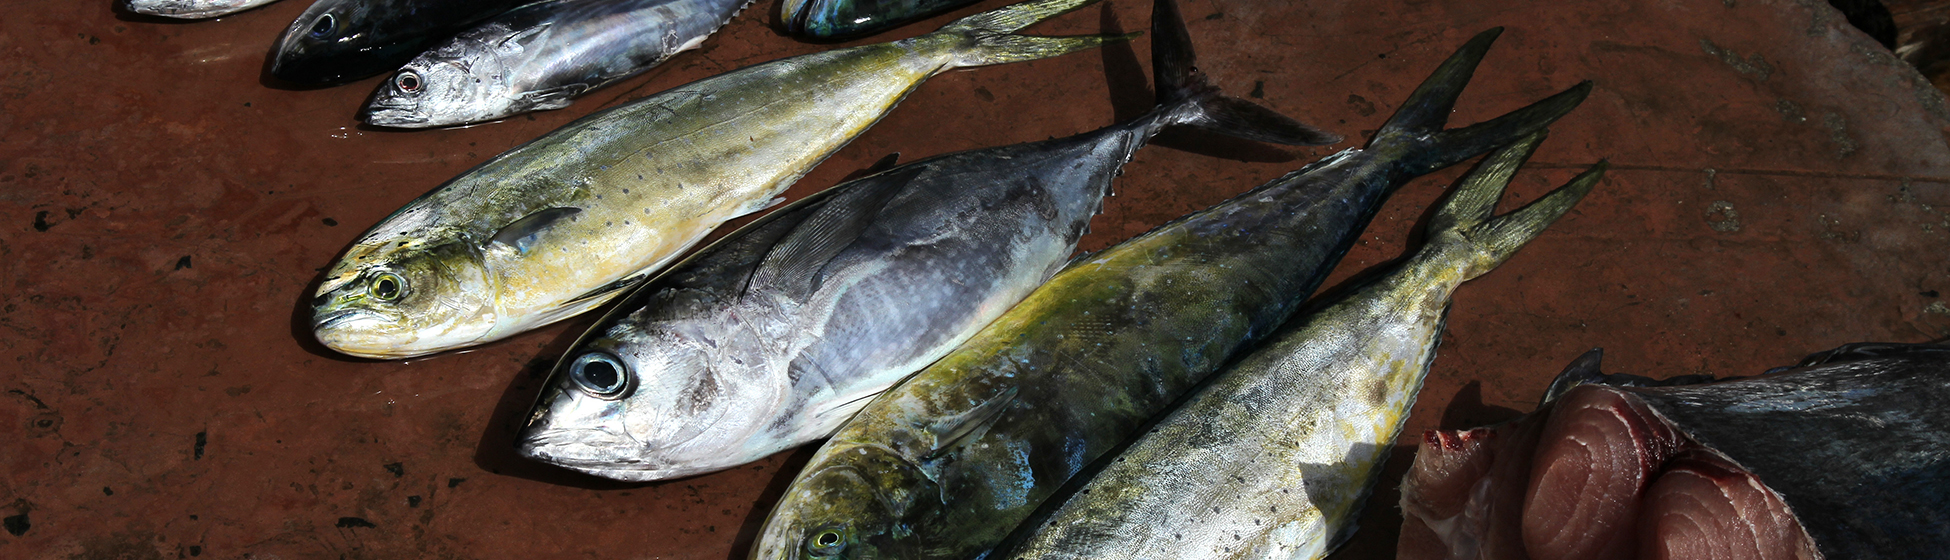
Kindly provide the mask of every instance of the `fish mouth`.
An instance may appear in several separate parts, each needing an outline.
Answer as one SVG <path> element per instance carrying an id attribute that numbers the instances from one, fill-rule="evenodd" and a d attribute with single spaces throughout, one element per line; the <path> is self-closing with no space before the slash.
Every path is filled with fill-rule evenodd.
<path id="1" fill-rule="evenodd" d="M 591 429 L 550 429 L 524 435 L 516 446 L 517 454 L 527 459 L 574 471 L 610 479 L 630 481 L 652 481 L 681 476 L 681 470 L 669 469 L 636 456 L 632 438 L 607 429 L 595 428 Z"/>
<path id="2" fill-rule="evenodd" d="M 431 120 L 429 115 L 425 112 L 415 110 L 405 107 L 381 105 L 372 105 L 361 110 L 358 119 L 370 125 L 381 126 L 405 127 L 411 125 L 422 125 L 427 123 Z"/>
<path id="3" fill-rule="evenodd" d="M 354 309 L 342 309 L 314 316 L 313 325 L 314 332 L 322 331 L 336 327 L 341 323 L 348 321 L 365 312 Z"/>

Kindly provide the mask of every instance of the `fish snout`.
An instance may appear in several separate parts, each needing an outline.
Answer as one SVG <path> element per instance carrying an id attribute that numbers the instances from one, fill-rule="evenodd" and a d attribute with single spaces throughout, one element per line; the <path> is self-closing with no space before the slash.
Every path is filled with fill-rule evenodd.
<path id="1" fill-rule="evenodd" d="M 376 102 L 361 109 L 356 119 L 371 125 L 400 127 L 423 124 L 431 120 L 429 115 L 425 112 L 417 110 L 410 106 Z"/>

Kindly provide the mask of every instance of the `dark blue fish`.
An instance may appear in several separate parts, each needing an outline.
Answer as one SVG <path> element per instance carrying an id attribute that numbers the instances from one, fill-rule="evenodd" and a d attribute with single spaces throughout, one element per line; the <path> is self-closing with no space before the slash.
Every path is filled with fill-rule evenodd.
<path id="1" fill-rule="evenodd" d="M 790 33 L 803 37 L 824 40 L 835 40 L 874 34 L 911 22 L 975 3 L 978 0 L 781 0 L 781 19 Z"/>
<path id="2" fill-rule="evenodd" d="M 271 74 L 278 79 L 295 84 L 310 86 L 339 84 L 393 71 L 431 45 L 473 24 L 525 3 L 517 0 L 318 0 L 299 16 L 278 40 L 273 54 Z"/>

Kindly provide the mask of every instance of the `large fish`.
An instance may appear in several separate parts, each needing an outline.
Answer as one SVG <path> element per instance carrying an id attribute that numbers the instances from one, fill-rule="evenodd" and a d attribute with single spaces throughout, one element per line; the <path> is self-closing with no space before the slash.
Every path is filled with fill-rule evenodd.
<path id="1" fill-rule="evenodd" d="M 1193 69 L 1189 40 L 1177 18 L 1160 17 L 1154 37 L 1159 106 L 1131 121 L 1077 136 L 945 155 L 903 166 L 831 188 L 740 230 L 634 293 L 586 334 L 559 364 L 518 444 L 524 456 L 593 474 L 632 481 L 672 478 L 739 465 L 827 435 L 884 388 L 939 358 L 1020 300 L 1057 270 L 1071 254 L 1123 165 L 1158 129 L 1189 124 L 1233 135 L 1292 144 L 1325 144 L 1339 140 L 1239 99 L 1223 96 Z"/>
<path id="2" fill-rule="evenodd" d="M 781 18 L 788 32 L 803 37 L 824 40 L 834 40 L 875 34 L 914 21 L 975 3 L 980 0 L 780 0 Z"/>
<path id="3" fill-rule="evenodd" d="M 1089 48 L 1124 36 L 1042 37 L 1011 35 L 1015 30 L 1095 0 L 1038 0 L 971 16 L 929 34 L 895 42 L 840 49 L 774 61 L 705 79 L 589 116 L 492 159 L 414 201 L 371 229 L 328 271 L 314 302 L 314 335 L 329 348 L 352 355 L 391 358 L 415 356 L 489 342 L 579 313 L 608 301 L 676 257 L 724 221 L 765 208 L 794 181 L 875 122 L 928 77 L 951 69 L 1045 58 Z"/>
<path id="4" fill-rule="evenodd" d="M 486 21 L 416 56 L 380 87 L 361 112 L 360 119 L 372 125 L 409 128 L 452 126 L 499 119 L 525 112 L 565 108 L 581 94 L 640 73 L 683 51 L 698 46 L 751 0 L 553 0 L 523 6 Z"/>
<path id="5" fill-rule="evenodd" d="M 475 23 L 520 5 L 522 0 L 318 0 L 296 18 L 276 42 L 271 57 L 271 74 L 280 80 L 306 86 L 339 84 L 393 71 L 429 46 Z"/>
<path id="6" fill-rule="evenodd" d="M 985 553 L 1072 475 L 1118 444 L 1232 356 L 1282 323 L 1331 270 L 1389 194 L 1409 180 L 1538 131 L 1577 105 L 1589 91 L 1587 83 L 1492 121 L 1457 130 L 1441 130 L 1457 96 L 1496 33 L 1481 35 L 1448 60 L 1375 135 L 1366 149 L 1347 150 L 1215 206 L 1071 264 L 956 350 L 873 400 L 824 444 L 786 491 L 761 531 L 753 558 L 972 558 Z"/>
<path id="7" fill-rule="evenodd" d="M 1040 519 L 1016 530 L 1020 538 L 991 557 L 1001 559 L 1181 559 L 1277 558 L 1311 560 L 1325 556 L 1355 531 L 1353 521 L 1371 490 L 1432 364 L 1451 296 L 1460 284 L 1494 269 L 1579 201 L 1602 176 L 1602 164 L 1521 210 L 1502 217 L 1490 217 L 1503 188 L 1543 136 L 1541 132 L 1493 154 L 1467 178 L 1430 221 L 1427 244 L 1397 268 L 1302 318 L 1199 390 L 1128 447 Z"/>
<path id="8" fill-rule="evenodd" d="M 219 17 L 247 10 L 271 3 L 277 0 L 122 0 L 122 6 L 132 13 L 155 16 L 185 19 L 199 19 Z"/>
<path id="9" fill-rule="evenodd" d="M 1761 376 L 1706 382 L 1693 378 L 1651 383 L 1641 377 L 1599 374 L 1600 352 L 1592 351 L 1571 364 L 1552 386 L 1539 410 L 1516 421 L 1471 431 L 1429 431 L 1402 488 L 1403 523 L 1399 546 L 1401 559 L 1591 559 L 1671 558 L 1758 559 L 1897 559 L 1942 557 L 1950 546 L 1950 398 L 1950 346 L 1854 343 Z"/>

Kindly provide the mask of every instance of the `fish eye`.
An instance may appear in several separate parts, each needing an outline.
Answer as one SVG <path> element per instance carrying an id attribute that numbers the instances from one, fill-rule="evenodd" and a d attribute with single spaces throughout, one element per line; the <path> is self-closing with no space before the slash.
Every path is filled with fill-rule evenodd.
<path id="1" fill-rule="evenodd" d="M 402 70 L 396 77 L 394 82 L 397 88 L 406 93 L 417 93 L 421 88 L 422 84 L 422 80 L 416 72 L 409 70 Z"/>
<path id="2" fill-rule="evenodd" d="M 626 368 L 616 357 L 604 352 L 589 352 L 576 358 L 570 369 L 571 378 L 585 391 L 595 396 L 605 398 L 613 397 L 621 394 L 627 385 Z"/>
<path id="3" fill-rule="evenodd" d="M 405 287 L 404 279 L 393 273 L 383 273 L 374 278 L 369 287 L 369 294 L 376 299 L 389 302 L 396 300 L 403 294 Z"/>
<path id="4" fill-rule="evenodd" d="M 317 19 L 311 27 L 309 33 L 312 37 L 319 38 L 325 37 L 333 32 L 335 28 L 335 19 L 333 15 L 328 13 L 321 16 Z"/>
<path id="5" fill-rule="evenodd" d="M 807 537 L 804 544 L 807 553 L 816 556 L 832 556 L 837 555 L 844 551 L 846 544 L 845 527 L 840 525 L 828 525 L 810 533 Z"/>

